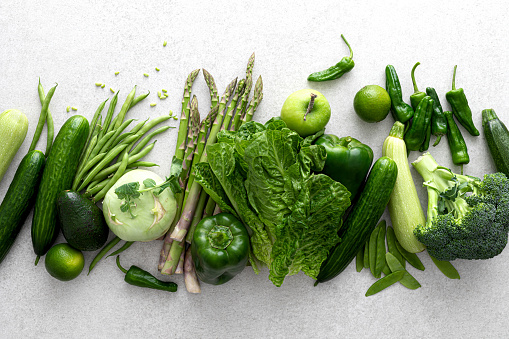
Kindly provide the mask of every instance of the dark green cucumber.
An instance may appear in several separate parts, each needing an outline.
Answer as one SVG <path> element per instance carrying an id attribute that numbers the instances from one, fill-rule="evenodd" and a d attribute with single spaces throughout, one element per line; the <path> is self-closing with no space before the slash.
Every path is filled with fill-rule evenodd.
<path id="1" fill-rule="evenodd" d="M 397 174 L 397 164 L 391 159 L 385 156 L 378 159 L 373 166 L 368 177 L 364 188 L 360 195 L 358 200 L 348 215 L 342 227 L 338 233 L 342 241 L 330 251 L 328 256 L 322 265 L 315 284 L 327 281 L 339 275 L 350 263 L 355 257 L 361 247 L 364 246 L 369 236 L 375 228 L 385 209 L 390 199 L 391 193 L 395 185 Z"/>
<path id="2" fill-rule="evenodd" d="M 88 121 L 84 116 L 76 115 L 68 119 L 61 128 L 53 144 L 45 166 L 35 204 L 32 225 L 32 240 L 34 251 L 37 256 L 36 263 L 37 264 L 40 256 L 45 254 L 49 249 L 57 237 L 59 229 L 57 222 L 57 207 L 56 203 L 58 194 L 65 189 L 70 189 L 78 164 L 80 155 L 88 137 L 89 127 Z"/>
<path id="3" fill-rule="evenodd" d="M 33 205 L 34 200 L 43 170 L 45 162 L 45 155 L 39 151 L 35 150 L 27 153 L 21 162 L 18 168 L 3 200 L 0 206 L 0 264 L 8 253 L 23 225 Z"/>
<path id="4" fill-rule="evenodd" d="M 486 109 L 482 111 L 482 123 L 485 136 L 490 152 L 495 164 L 497 171 L 503 173 L 509 177 L 509 132 L 504 123 L 500 120 L 493 109 Z"/>

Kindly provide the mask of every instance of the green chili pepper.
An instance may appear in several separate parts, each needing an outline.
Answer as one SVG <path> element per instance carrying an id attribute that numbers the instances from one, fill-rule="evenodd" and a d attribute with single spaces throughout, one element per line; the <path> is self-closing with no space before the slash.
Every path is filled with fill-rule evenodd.
<path id="1" fill-rule="evenodd" d="M 407 132 L 405 133 L 404 140 L 409 151 L 419 151 L 421 146 L 425 141 L 427 135 L 428 127 L 430 126 L 434 100 L 427 96 L 421 100 L 415 111 L 415 114 L 412 120 L 411 125 Z"/>
<path id="2" fill-rule="evenodd" d="M 457 65 L 455 65 L 454 70 L 452 84 L 452 90 L 446 93 L 446 98 L 451 106 L 453 114 L 463 127 L 473 136 L 479 136 L 480 134 L 476 128 L 473 122 L 472 117 L 472 113 L 470 108 L 466 97 L 462 88 L 456 89 L 455 84 L 455 80 Z"/>
<path id="3" fill-rule="evenodd" d="M 414 93 L 410 96 L 410 100 L 414 112 L 420 102 L 426 95 L 426 93 L 424 92 L 419 91 L 416 82 L 414 73 L 417 66 L 421 64 L 418 61 L 413 67 L 411 71 L 411 76 L 414 89 Z"/>
<path id="4" fill-rule="evenodd" d="M 336 65 L 330 67 L 326 70 L 310 74 L 307 79 L 309 81 L 319 82 L 324 81 L 337 79 L 354 68 L 355 64 L 353 60 L 352 61 L 353 56 L 353 52 L 350 45 L 342 34 L 341 36 L 344 41 L 348 47 L 351 55 L 343 57 Z"/>
<path id="5" fill-rule="evenodd" d="M 447 120 L 448 126 L 447 138 L 452 157 L 453 163 L 457 165 L 469 164 L 469 159 L 468 150 L 464 139 L 458 127 L 455 122 L 453 117 L 453 113 L 449 111 L 445 111 L 444 114 Z"/>
<path id="6" fill-rule="evenodd" d="M 442 136 L 447 134 L 447 121 L 444 114 L 443 115 L 443 110 L 438 96 L 434 88 L 430 87 L 427 87 L 426 90 L 427 95 L 431 97 L 434 101 L 432 118 L 431 123 L 431 133 L 437 138 L 433 146 L 437 146 L 440 141 Z"/>
<path id="7" fill-rule="evenodd" d="M 168 282 L 162 281 L 156 278 L 148 272 L 134 265 L 129 268 L 129 270 L 124 269 L 120 264 L 119 260 L 119 256 L 117 256 L 116 261 L 117 265 L 122 272 L 125 273 L 124 281 L 131 285 L 141 287 L 154 289 L 171 292 L 177 292 L 177 284 L 173 282 Z"/>
<path id="8" fill-rule="evenodd" d="M 387 65 L 385 70 L 386 78 L 386 89 L 391 99 L 391 112 L 395 120 L 400 122 L 405 123 L 413 117 L 414 113 L 412 107 L 403 101 L 402 96 L 402 91 L 398 76 L 395 69 L 393 65 Z"/>
<path id="9" fill-rule="evenodd" d="M 424 152 L 428 150 L 431 136 L 431 120 L 430 123 L 427 128 L 425 140 L 419 149 L 420 152 Z"/>
<path id="10" fill-rule="evenodd" d="M 227 213 L 220 213 L 216 215 L 204 218 L 196 225 L 191 246 L 192 255 L 197 275 L 200 280 L 206 283 L 217 285 L 222 284 L 228 281 L 243 270 L 247 263 L 249 252 L 249 236 L 247 231 L 243 224 L 231 214 Z"/>

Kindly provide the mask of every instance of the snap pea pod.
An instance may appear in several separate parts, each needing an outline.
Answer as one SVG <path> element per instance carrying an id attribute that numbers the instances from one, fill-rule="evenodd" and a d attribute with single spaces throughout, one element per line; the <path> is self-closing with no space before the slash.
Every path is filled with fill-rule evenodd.
<path id="1" fill-rule="evenodd" d="M 382 270 L 386 265 L 385 255 L 387 251 L 385 244 L 386 228 L 386 224 L 385 220 L 382 220 L 379 225 L 379 229 L 377 237 L 376 254 L 375 267 L 374 272 L 375 270 L 375 277 L 377 278 L 381 277 Z"/>
<path id="2" fill-rule="evenodd" d="M 47 141 L 46 150 L 45 154 L 48 155 L 51 149 L 54 137 L 54 124 L 51 112 L 50 111 L 48 107 L 46 118 L 47 128 Z M 38 90 L 38 94 L 40 99 L 41 105 L 43 105 L 45 97 L 44 90 L 39 77 Z"/>
<path id="3" fill-rule="evenodd" d="M 99 139 L 106 133 L 114 129 L 111 123 L 115 108 L 118 101 L 118 96 L 119 92 L 117 91 L 111 101 L 108 110 L 107 115 L 106 115 L 102 131 L 102 134 L 100 134 Z"/>
<path id="4" fill-rule="evenodd" d="M 454 267 L 449 261 L 442 261 L 430 256 L 430 257 L 439 270 L 447 277 L 451 279 L 460 279 L 460 276 L 458 272 Z"/>
<path id="5" fill-rule="evenodd" d="M 42 130 L 46 122 L 49 104 L 58 84 L 57 84 L 48 91 L 48 93 L 44 99 L 42 106 L 38 124 L 36 128 L 32 142 L 29 148 L 29 152 L 33 151 L 34 150 L 42 132 Z M 48 155 L 47 153 L 46 156 Z"/>
<path id="6" fill-rule="evenodd" d="M 365 295 L 367 297 L 375 294 L 394 284 L 399 281 L 404 277 L 405 273 L 404 271 L 398 271 L 391 273 L 382 278 L 378 280 L 373 284 L 371 285 Z"/>
<path id="7" fill-rule="evenodd" d="M 361 247 L 357 254 L 356 259 L 356 270 L 357 272 L 361 272 L 364 267 L 364 247 Z"/>
<path id="8" fill-rule="evenodd" d="M 420 283 L 408 272 L 394 255 L 387 251 L 386 256 L 386 261 L 389 268 L 391 272 L 401 271 L 405 272 L 404 276 L 403 277 L 400 281 L 401 284 L 406 287 L 413 290 L 418 288 L 421 287 Z"/>
<path id="9" fill-rule="evenodd" d="M 377 245 L 377 241 L 379 230 L 379 229 L 381 222 L 380 222 L 372 232 L 370 235 L 369 242 L 369 267 L 371 272 L 374 277 L 376 277 L 375 267 L 376 267 Z"/>
<path id="10" fill-rule="evenodd" d="M 387 240 L 387 244 L 389 252 L 395 256 L 403 266 L 404 268 L 406 265 L 406 261 L 401 254 L 398 249 L 396 244 L 397 240 L 393 229 L 390 225 L 387 229 L 386 236 Z"/>
<path id="11" fill-rule="evenodd" d="M 104 198 L 104 197 L 108 191 L 118 180 L 125 172 L 127 167 L 129 157 L 127 153 L 127 150 L 125 150 L 123 159 L 118 169 L 113 176 L 101 190 L 100 192 L 93 196 L 93 201 L 97 202 Z"/>
<path id="12" fill-rule="evenodd" d="M 89 267 L 89 272 L 86 274 L 89 275 L 92 270 L 96 265 L 120 240 L 119 236 L 118 238 L 116 235 L 112 240 L 103 247 L 92 261 Z"/>
<path id="13" fill-rule="evenodd" d="M 426 270 L 424 266 L 418 257 L 415 253 L 411 253 L 405 250 L 399 243 L 400 242 L 396 242 L 396 246 L 398 250 L 408 263 L 414 267 L 422 271 Z"/>
<path id="14" fill-rule="evenodd" d="M 370 269 L 369 268 L 369 241 L 366 241 L 364 248 L 364 268 Z"/>

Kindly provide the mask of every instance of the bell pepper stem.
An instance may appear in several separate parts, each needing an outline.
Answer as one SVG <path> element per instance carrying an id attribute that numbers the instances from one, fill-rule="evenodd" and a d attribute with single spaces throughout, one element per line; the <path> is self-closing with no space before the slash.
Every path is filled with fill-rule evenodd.
<path id="1" fill-rule="evenodd" d="M 452 86 L 452 90 L 456 90 L 455 83 L 455 79 L 456 75 L 457 65 L 456 66 L 455 64 L 453 73 Z"/>
<path id="2" fill-rule="evenodd" d="M 307 110 L 304 116 L 304 120 L 306 120 L 307 113 L 308 114 L 309 114 L 313 108 L 314 105 L 314 101 L 317 96 L 316 94 L 312 93 L 310 95 L 311 97 Z"/>

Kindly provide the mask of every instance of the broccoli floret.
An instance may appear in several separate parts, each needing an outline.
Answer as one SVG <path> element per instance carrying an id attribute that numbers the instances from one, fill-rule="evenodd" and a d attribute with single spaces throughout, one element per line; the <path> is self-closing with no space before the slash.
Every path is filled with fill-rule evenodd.
<path id="1" fill-rule="evenodd" d="M 489 259 L 501 253 L 508 242 L 509 224 L 509 179 L 502 173 L 486 174 L 483 179 L 453 173 L 450 169 L 439 166 L 430 154 L 426 153 L 420 157 L 412 164 L 423 178 L 428 191 L 428 208 L 426 225 L 420 225 L 414 229 L 414 236 L 426 246 L 429 254 L 437 259 L 449 261 L 456 259 Z"/>

